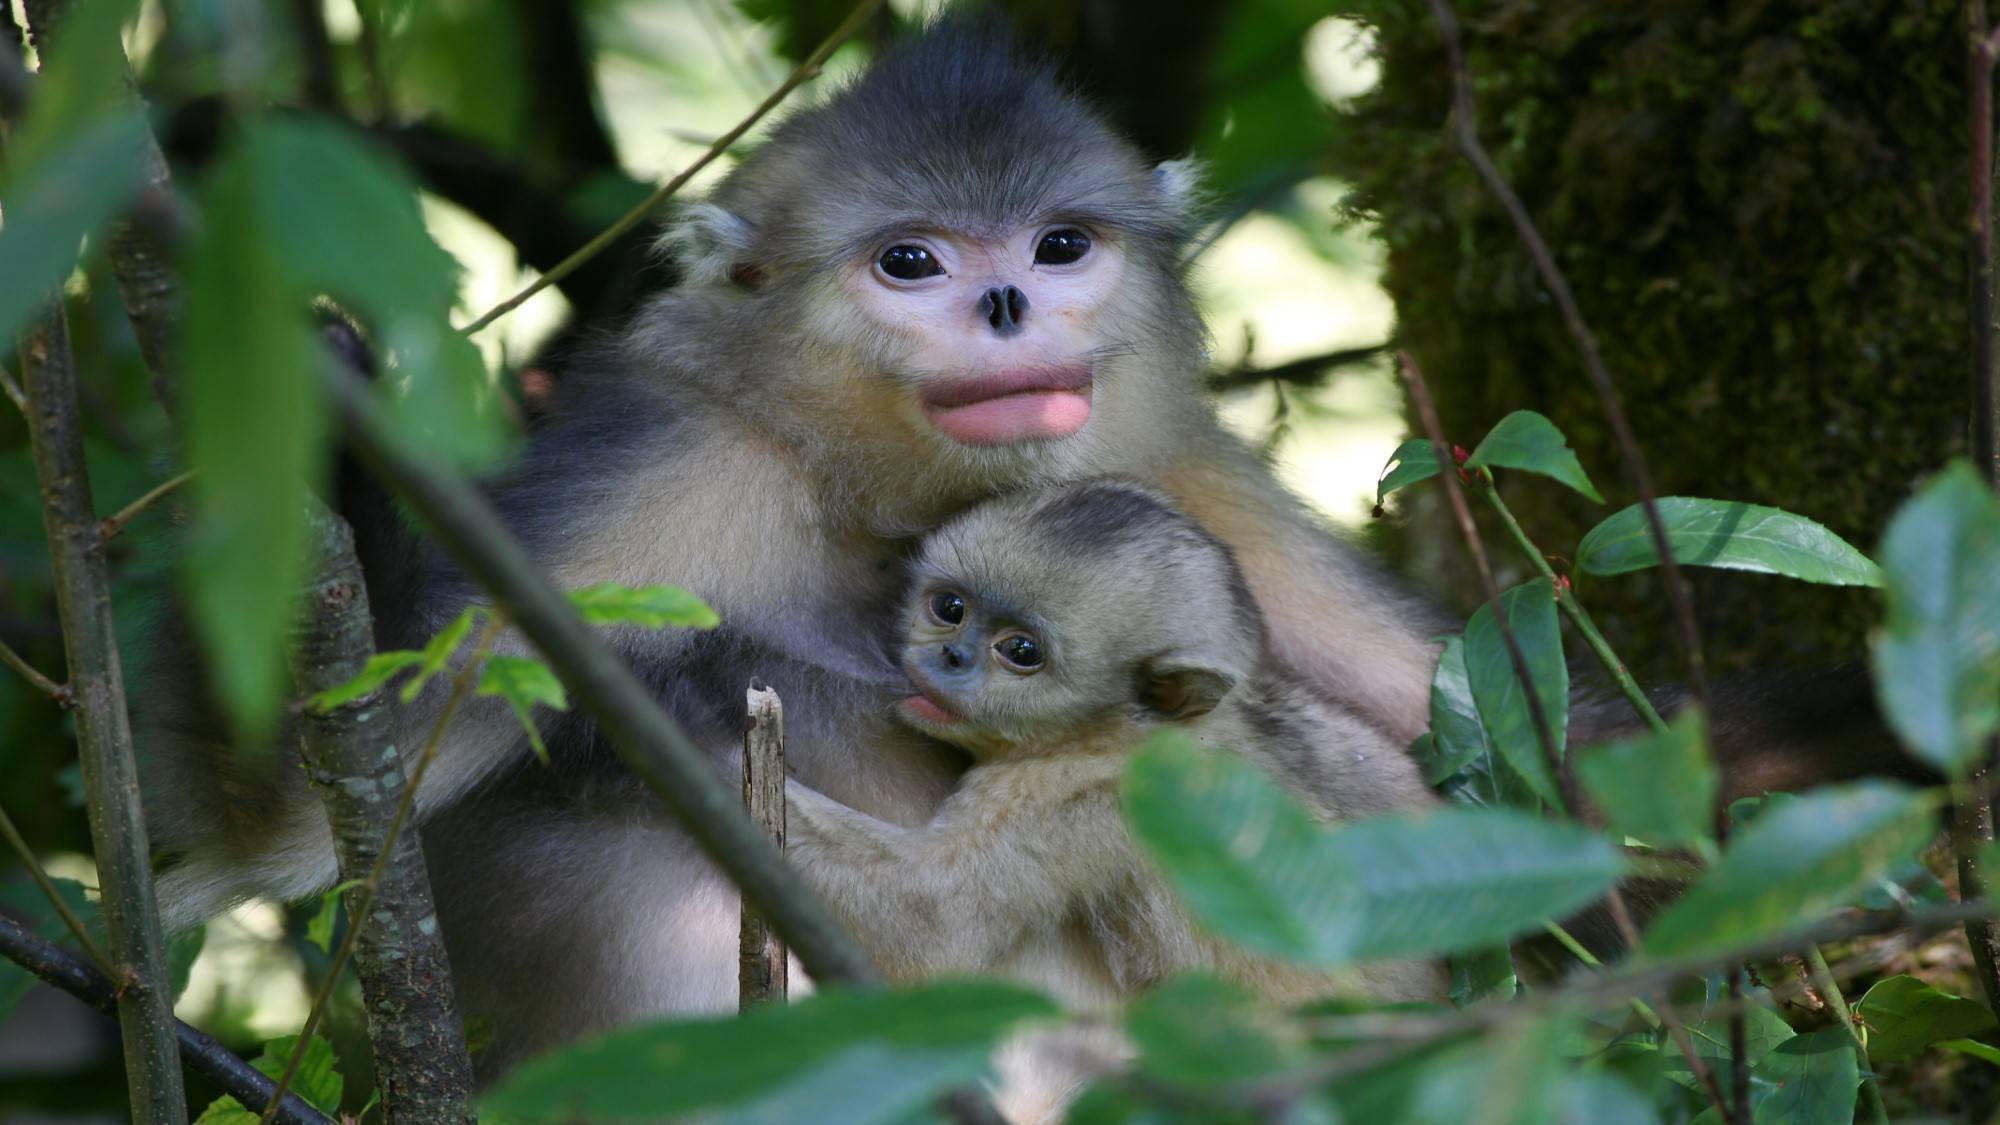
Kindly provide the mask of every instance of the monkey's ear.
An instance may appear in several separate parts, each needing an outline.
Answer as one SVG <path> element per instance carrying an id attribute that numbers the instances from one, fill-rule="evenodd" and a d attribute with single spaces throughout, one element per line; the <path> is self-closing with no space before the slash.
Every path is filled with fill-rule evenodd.
<path id="1" fill-rule="evenodd" d="M 1199 654 L 1171 652 L 1149 659 L 1142 670 L 1139 697 L 1143 706 L 1164 718 L 1177 721 L 1196 718 L 1213 710 L 1234 686 L 1235 678 L 1232 674 L 1201 659 Z"/>
<path id="2" fill-rule="evenodd" d="M 1173 207 L 1184 215 L 1194 213 L 1198 204 L 1205 171 L 1198 160 L 1191 156 L 1159 163 L 1154 170 L 1154 179 L 1162 193 Z"/>
<path id="3" fill-rule="evenodd" d="M 658 240 L 657 248 L 679 264 L 685 285 L 709 285 L 727 282 L 753 284 L 762 274 L 749 260 L 755 228 L 734 213 L 715 204 L 701 203 L 688 206 Z"/>

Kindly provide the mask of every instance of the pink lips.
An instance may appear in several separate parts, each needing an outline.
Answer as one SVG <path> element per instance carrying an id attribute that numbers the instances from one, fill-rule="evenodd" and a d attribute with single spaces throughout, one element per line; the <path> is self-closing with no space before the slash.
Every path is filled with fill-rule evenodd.
<path id="1" fill-rule="evenodd" d="M 969 445 L 996 445 L 1040 438 L 1069 437 L 1081 429 L 1090 417 L 1092 372 L 1088 366 L 1074 365 L 1054 368 L 1030 368 L 1001 371 L 942 383 L 926 389 L 921 400 L 926 417 L 946 436 Z"/>

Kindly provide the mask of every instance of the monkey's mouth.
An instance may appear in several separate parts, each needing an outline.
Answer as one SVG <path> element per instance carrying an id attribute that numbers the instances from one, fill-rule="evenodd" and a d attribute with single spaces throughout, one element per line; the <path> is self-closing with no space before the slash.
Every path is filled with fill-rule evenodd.
<path id="1" fill-rule="evenodd" d="M 917 670 L 906 667 L 906 672 L 917 692 L 901 701 L 900 708 L 905 716 L 927 726 L 948 726 L 958 724 L 964 720 L 940 699 L 943 694 Z"/>
<path id="2" fill-rule="evenodd" d="M 1011 369 L 938 383 L 923 390 L 920 400 L 926 417 L 944 435 L 967 445 L 1000 445 L 1029 440 L 1067 437 L 1081 430 L 1090 417 L 1092 370 L 1087 364 L 1058 367 Z"/>

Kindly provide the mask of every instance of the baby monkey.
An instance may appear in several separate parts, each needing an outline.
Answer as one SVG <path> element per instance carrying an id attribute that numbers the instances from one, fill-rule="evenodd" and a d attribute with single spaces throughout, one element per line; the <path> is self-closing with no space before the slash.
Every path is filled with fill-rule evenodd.
<path id="1" fill-rule="evenodd" d="M 1214 749 L 1246 754 L 1328 819 L 1349 819 L 1433 802 L 1412 759 L 1380 730 L 1284 673 L 1268 656 L 1263 624 L 1229 549 L 1150 490 L 1103 480 L 994 499 L 970 510 L 925 538 L 907 597 L 902 665 L 917 692 L 898 704 L 899 720 L 968 752 L 975 763 L 929 823 L 907 827 L 876 819 L 793 781 L 788 786 L 789 855 L 892 978 L 978 971 L 1026 978 L 1076 1007 L 1112 1001 L 1187 968 L 1213 971 L 1283 1003 L 1340 993 L 1393 1001 L 1440 998 L 1445 984 L 1435 964 L 1382 964 L 1341 978 L 1256 957 L 1201 934 L 1128 833 L 1118 796 L 1125 765 L 1148 733 L 1174 725 Z"/>

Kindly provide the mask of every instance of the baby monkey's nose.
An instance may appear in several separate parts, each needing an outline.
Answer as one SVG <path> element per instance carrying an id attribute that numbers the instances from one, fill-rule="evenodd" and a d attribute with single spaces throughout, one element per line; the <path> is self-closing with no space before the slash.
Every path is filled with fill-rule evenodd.
<path id="1" fill-rule="evenodd" d="M 1018 329 L 1028 307 L 1028 299 L 1025 293 L 1015 286 L 1009 285 L 1004 287 L 989 288 L 979 301 L 979 310 L 996 332 L 1004 335 Z"/>
<path id="2" fill-rule="evenodd" d="M 941 646 L 941 655 L 947 667 L 955 670 L 963 668 L 967 663 L 962 649 L 954 645 L 946 644 Z"/>

